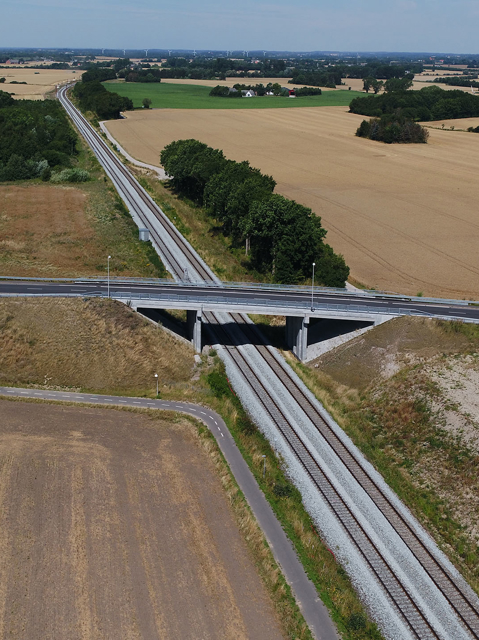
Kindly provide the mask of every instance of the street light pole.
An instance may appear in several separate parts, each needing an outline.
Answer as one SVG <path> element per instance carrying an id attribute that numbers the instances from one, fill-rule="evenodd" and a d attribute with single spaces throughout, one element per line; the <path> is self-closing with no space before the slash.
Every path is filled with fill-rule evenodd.
<path id="1" fill-rule="evenodd" d="M 107 271 L 108 275 L 107 279 L 108 285 L 107 283 L 108 293 L 108 298 L 110 298 L 110 272 L 109 263 L 111 258 L 110 254 L 108 257 L 107 264 Z"/>
<path id="2" fill-rule="evenodd" d="M 156 394 L 158 398 L 159 392 L 159 386 L 158 388 L 159 380 L 158 375 L 156 372 L 154 375 L 156 379 Z"/>
<path id="3" fill-rule="evenodd" d="M 265 478 L 266 464 L 266 455 L 261 456 L 263 457 L 263 463 L 264 461 L 263 470 L 263 479 Z"/>
<path id="4" fill-rule="evenodd" d="M 312 265 L 313 270 L 312 271 L 312 279 L 311 298 L 311 311 L 314 311 L 314 278 L 315 262 L 313 262 Z"/>

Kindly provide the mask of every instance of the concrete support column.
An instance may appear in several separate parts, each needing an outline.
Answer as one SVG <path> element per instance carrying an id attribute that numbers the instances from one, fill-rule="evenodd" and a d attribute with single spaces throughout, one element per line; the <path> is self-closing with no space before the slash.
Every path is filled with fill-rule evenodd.
<path id="1" fill-rule="evenodd" d="M 309 317 L 294 317 L 286 316 L 286 344 L 288 348 L 292 350 L 294 354 L 300 361 L 304 361 L 306 358 L 308 338 Z"/>
<path id="2" fill-rule="evenodd" d="M 193 345 L 196 352 L 201 354 L 202 346 L 202 333 L 201 331 L 202 315 L 200 310 L 187 310 L 187 323 L 188 335 Z"/>

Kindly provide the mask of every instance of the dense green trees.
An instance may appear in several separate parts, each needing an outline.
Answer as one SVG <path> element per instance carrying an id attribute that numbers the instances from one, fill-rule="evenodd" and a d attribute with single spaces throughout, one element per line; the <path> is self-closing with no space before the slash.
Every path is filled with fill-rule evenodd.
<path id="1" fill-rule="evenodd" d="M 365 137 L 370 139 L 387 143 L 426 143 L 430 133 L 423 127 L 416 122 L 401 117 L 400 111 L 392 116 L 384 115 L 380 118 L 373 118 L 368 121 L 364 119 L 356 132 L 357 137 Z"/>
<path id="2" fill-rule="evenodd" d="M 133 104 L 132 100 L 126 97 L 119 96 L 118 94 L 110 92 L 99 82 L 95 80 L 93 81 L 87 81 L 77 82 L 73 90 L 73 95 L 78 98 L 81 109 L 85 111 L 91 111 L 95 113 L 99 119 L 115 119 L 120 117 L 120 112 L 127 110 L 133 110 Z"/>
<path id="3" fill-rule="evenodd" d="M 214 149 L 196 140 L 179 140 L 168 145 L 161 153 L 161 162 L 168 174 L 172 176 L 171 182 L 177 192 L 190 198 L 198 205 L 203 205 L 212 216 L 221 223 L 225 234 L 230 237 L 234 246 L 245 246 L 253 267 L 262 273 L 267 274 L 276 282 L 295 283 L 303 281 L 310 276 L 312 263 L 316 262 L 319 282 L 327 286 L 343 287 L 350 271 L 342 256 L 335 254 L 331 247 L 323 242 L 327 232 L 322 227 L 320 218 L 314 215 L 310 209 L 273 193 L 276 184 L 273 178 L 250 166 L 248 162 L 237 162 L 226 159 L 222 151 Z"/>
<path id="4" fill-rule="evenodd" d="M 417 91 L 391 91 L 378 96 L 371 96 L 356 98 L 350 103 L 350 112 L 372 117 L 380 117 L 384 115 L 392 116 L 400 108 L 402 118 L 415 121 L 425 121 L 479 116 L 479 97 L 459 90 L 450 90 L 446 91 L 436 86 L 430 86 Z"/>
<path id="5" fill-rule="evenodd" d="M 41 101 L 15 100 L 7 93 L 0 91 L 0 165 L 0 180 L 20 180 L 47 176 L 50 167 L 57 168 L 68 167 L 72 156 L 76 155 L 77 136 L 71 127 L 64 111 L 57 101 L 49 100 Z"/>

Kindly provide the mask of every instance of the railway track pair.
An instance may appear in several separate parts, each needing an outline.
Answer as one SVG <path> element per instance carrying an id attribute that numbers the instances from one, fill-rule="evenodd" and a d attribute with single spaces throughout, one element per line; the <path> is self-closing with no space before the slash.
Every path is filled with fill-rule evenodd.
<path id="1" fill-rule="evenodd" d="M 255 370 L 254 365 L 238 346 L 237 335 L 223 324 L 216 313 L 206 313 L 205 319 L 215 336 L 211 341 L 223 345 L 261 406 L 280 432 L 311 481 L 343 527 L 353 544 L 383 588 L 391 602 L 410 629 L 413 637 L 424 639 L 446 637 L 418 604 L 392 566 L 390 561 L 364 528 L 354 511 L 321 468 L 309 448 L 301 431 L 285 414 Z M 443 595 L 469 636 L 479 640 L 479 600 L 464 580 L 445 565 L 440 556 L 434 554 L 405 516 L 371 475 L 361 460 L 342 440 L 295 378 L 294 374 L 283 366 L 262 340 L 257 329 L 240 314 L 228 314 L 232 322 L 239 326 L 255 350 L 256 356 L 265 362 L 279 382 L 298 404 L 324 440 L 328 444 L 400 537 L 425 572 Z M 65 89 L 61 93 L 62 104 L 106 168 L 112 178 L 122 198 L 137 217 L 148 228 L 162 258 L 176 279 L 183 279 L 185 267 L 205 281 L 218 280 L 103 140 L 68 100 Z M 161 234 L 150 221 L 141 206 L 146 207 L 161 229 Z M 175 244 L 176 250 L 166 241 L 165 237 Z"/>

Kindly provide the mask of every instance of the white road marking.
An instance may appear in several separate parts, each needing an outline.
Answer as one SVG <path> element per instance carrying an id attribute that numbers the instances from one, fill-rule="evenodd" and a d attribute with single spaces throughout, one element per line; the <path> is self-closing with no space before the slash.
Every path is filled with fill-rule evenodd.
<path id="1" fill-rule="evenodd" d="M 134 404 L 141 404 L 141 402 L 133 401 Z"/>
<path id="2" fill-rule="evenodd" d="M 217 426 L 218 424 L 216 420 L 215 419 L 214 422 Z"/>
<path id="3" fill-rule="evenodd" d="M 221 432 L 220 432 L 222 437 L 224 437 L 224 434 Z"/>
<path id="4" fill-rule="evenodd" d="M 207 415 L 204 411 L 200 411 L 201 414 L 206 415 Z"/>

